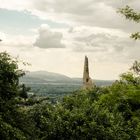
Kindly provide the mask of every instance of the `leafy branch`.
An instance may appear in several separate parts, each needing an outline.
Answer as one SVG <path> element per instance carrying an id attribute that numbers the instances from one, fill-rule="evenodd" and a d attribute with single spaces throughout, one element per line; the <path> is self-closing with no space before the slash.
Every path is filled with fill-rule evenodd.
<path id="1" fill-rule="evenodd" d="M 136 11 L 127 5 L 125 8 L 120 8 L 118 12 L 124 15 L 126 19 L 133 21 L 137 23 L 140 23 L 140 13 L 136 12 Z M 130 37 L 134 39 L 135 40 L 136 40 L 140 39 L 140 32 L 135 32 L 137 33 L 133 33 Z"/>

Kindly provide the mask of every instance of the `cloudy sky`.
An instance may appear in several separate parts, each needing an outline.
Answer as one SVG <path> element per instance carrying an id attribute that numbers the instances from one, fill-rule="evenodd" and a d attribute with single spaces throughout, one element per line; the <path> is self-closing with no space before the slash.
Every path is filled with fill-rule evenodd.
<path id="1" fill-rule="evenodd" d="M 4 0 L 0 0 L 0 37 L 3 40 L 0 44 L 0 51 L 7 51 L 13 56 L 18 57 L 22 60 L 31 64 L 31 66 L 24 67 L 25 70 L 35 71 L 42 70 L 64 74 L 71 77 L 82 77 L 83 70 L 84 56 L 87 55 L 89 59 L 90 70 L 90 74 L 93 79 L 117 79 L 120 74 L 128 70 L 128 69 L 132 64 L 134 60 L 140 59 L 140 41 L 134 41 L 129 38 L 131 32 L 139 31 L 140 25 L 125 20 L 123 16 L 116 12 L 118 8 L 129 5 L 139 11 L 140 11 L 140 0 L 68 0 Z"/>

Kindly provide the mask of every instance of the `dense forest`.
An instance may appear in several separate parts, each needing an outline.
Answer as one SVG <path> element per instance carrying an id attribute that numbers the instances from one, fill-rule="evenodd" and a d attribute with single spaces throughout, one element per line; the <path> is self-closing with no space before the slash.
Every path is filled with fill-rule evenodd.
<path id="1" fill-rule="evenodd" d="M 18 61 L 13 58 L 5 52 L 1 52 L 0 55 L 0 122 L 0 135 L 1 139 L 6 140 L 47 140 L 58 139 L 62 140 L 67 139 L 86 139 L 91 140 L 89 139 L 116 140 L 128 140 L 132 139 L 135 140 L 140 138 L 140 62 L 135 61 L 133 65 L 129 71 L 121 75 L 120 80 L 114 82 L 111 86 L 101 87 L 95 87 L 91 90 L 80 90 L 72 94 L 73 95 L 66 96 L 60 101 L 55 103 L 51 103 L 46 99 L 48 98 L 36 100 L 33 98 L 28 98 L 27 95 L 28 88 L 24 85 L 19 85 L 19 78 L 24 75 L 24 72 L 18 68 Z"/>

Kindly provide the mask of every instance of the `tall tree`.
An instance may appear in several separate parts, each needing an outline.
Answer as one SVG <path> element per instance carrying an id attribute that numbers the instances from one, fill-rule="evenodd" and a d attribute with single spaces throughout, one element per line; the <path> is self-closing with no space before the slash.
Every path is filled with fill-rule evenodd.
<path id="1" fill-rule="evenodd" d="M 26 109 L 25 112 L 19 105 L 20 99 L 23 99 L 20 97 L 26 98 L 26 89 L 25 85 L 23 86 L 21 91 L 21 87 L 19 83 L 19 78 L 24 75 L 24 72 L 18 68 L 18 60 L 11 57 L 8 53 L 4 52 L 1 52 L 0 55 L 0 138 L 3 140 L 25 140 L 29 139 L 29 134 L 30 136 L 33 130 L 32 128 L 30 130 L 30 127 L 32 127 L 30 124 L 31 120 L 28 119 L 27 113 Z"/>
<path id="2" fill-rule="evenodd" d="M 17 63 L 18 61 L 10 56 L 8 53 L 4 52 L 0 53 L 0 99 L 4 101 L 7 101 L 12 99 L 16 97 L 17 95 L 18 97 L 19 91 L 19 77 L 23 76 L 24 74 L 24 72 L 23 71 L 18 69 L 18 65 Z"/>

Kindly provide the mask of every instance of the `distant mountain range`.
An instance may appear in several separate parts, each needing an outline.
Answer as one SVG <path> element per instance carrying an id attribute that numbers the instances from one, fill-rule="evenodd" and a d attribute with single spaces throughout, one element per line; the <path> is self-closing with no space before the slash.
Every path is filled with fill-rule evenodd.
<path id="1" fill-rule="evenodd" d="M 58 82 L 63 81 L 71 81 L 71 78 L 68 77 L 64 75 L 56 73 L 44 71 L 37 71 L 33 72 L 27 72 L 25 76 L 21 78 L 22 83 L 23 82 L 28 82 L 26 83 L 31 82 L 35 82 L 35 83 L 37 82 L 42 83 L 46 83 L 50 82 L 50 83 L 54 82 L 58 81 L 56 82 L 60 81 Z"/>
<path id="2" fill-rule="evenodd" d="M 62 96 L 70 93 L 81 88 L 82 86 L 82 78 L 71 78 L 67 76 L 61 74 L 44 71 L 37 71 L 33 72 L 27 72 L 26 75 L 21 78 L 20 79 L 20 83 L 23 83 L 30 87 L 31 87 L 31 92 L 35 93 L 36 95 L 45 96 L 54 97 L 58 96 Z M 98 86 L 105 86 L 110 85 L 115 81 L 109 80 L 93 80 L 94 83 Z"/>
<path id="3" fill-rule="evenodd" d="M 81 84 L 82 86 L 82 78 L 71 78 L 67 76 L 61 74 L 45 71 L 36 71 L 34 72 L 27 72 L 25 76 L 23 76 L 20 80 L 21 83 L 30 84 L 34 83 L 35 84 L 46 84 L 59 83 L 57 82 L 62 83 L 66 83 Z M 115 81 L 111 80 L 93 80 L 94 83 L 99 86 L 104 86 L 112 84 Z"/>

